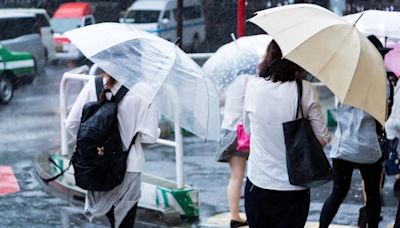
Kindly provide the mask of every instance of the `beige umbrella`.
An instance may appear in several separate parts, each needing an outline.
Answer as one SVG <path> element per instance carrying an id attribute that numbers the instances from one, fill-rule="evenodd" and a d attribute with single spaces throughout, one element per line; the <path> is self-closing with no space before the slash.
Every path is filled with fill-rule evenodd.
<path id="1" fill-rule="evenodd" d="M 382 57 L 378 51 L 367 38 L 350 23 L 326 9 L 312 4 L 297 4 L 273 8 L 257 12 L 257 15 L 248 20 L 260 27 L 273 37 L 280 47 L 284 57 L 296 63 L 321 80 L 339 99 L 343 103 L 362 109 L 370 114 L 383 124 L 386 116 L 386 73 Z"/>

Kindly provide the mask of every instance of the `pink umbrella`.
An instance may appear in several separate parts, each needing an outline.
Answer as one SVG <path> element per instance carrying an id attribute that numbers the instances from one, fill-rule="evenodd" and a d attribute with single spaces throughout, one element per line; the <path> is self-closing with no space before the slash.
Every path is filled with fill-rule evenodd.
<path id="1" fill-rule="evenodd" d="M 388 44 L 387 47 L 393 48 L 392 50 L 388 52 L 385 56 L 384 62 L 387 69 L 387 70 L 392 72 L 398 77 L 400 77 L 400 44 Z"/>

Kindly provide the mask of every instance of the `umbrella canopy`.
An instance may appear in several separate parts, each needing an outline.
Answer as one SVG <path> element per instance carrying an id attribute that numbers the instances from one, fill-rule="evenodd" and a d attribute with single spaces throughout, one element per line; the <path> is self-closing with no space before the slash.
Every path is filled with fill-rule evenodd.
<path id="1" fill-rule="evenodd" d="M 69 38 L 85 56 L 129 89 L 138 82 L 146 82 L 156 91 L 151 96 L 146 98 L 151 103 L 156 102 L 161 113 L 187 130 L 205 139 L 214 140 L 219 140 L 220 128 L 218 94 L 212 82 L 205 75 L 201 68 L 187 55 L 174 44 L 143 31 L 134 29 L 120 23 L 102 23 L 75 29 L 64 34 Z"/>
<path id="2" fill-rule="evenodd" d="M 284 58 L 291 60 L 318 78 L 338 97 L 341 102 L 361 109 L 367 112 L 384 125 L 386 114 L 386 72 L 381 55 L 368 39 L 350 23 L 326 9 L 312 4 L 296 4 L 259 11 L 250 21 L 260 27 L 273 37 L 280 47 Z"/>
<path id="3" fill-rule="evenodd" d="M 387 69 L 392 72 L 398 77 L 400 77 L 400 44 L 391 44 L 387 46 L 393 48 L 393 49 L 386 54 L 384 62 Z"/>
<path id="4" fill-rule="evenodd" d="M 258 65 L 261 61 L 266 51 L 267 46 L 272 39 L 270 36 L 263 34 L 264 35 L 245 36 L 222 46 L 204 63 L 203 68 L 209 78 L 213 81 L 217 88 L 218 92 L 223 93 L 227 86 L 232 83 L 237 76 L 243 74 L 256 75 Z"/>
<path id="5" fill-rule="evenodd" d="M 347 15 L 343 17 L 352 24 L 355 24 L 356 28 L 357 28 L 363 33 L 369 35 L 375 35 L 379 37 L 400 39 L 400 23 L 399 25 L 400 17 L 400 12 L 390 11 L 371 10 L 367 10 L 362 12 L 354 14 Z"/>

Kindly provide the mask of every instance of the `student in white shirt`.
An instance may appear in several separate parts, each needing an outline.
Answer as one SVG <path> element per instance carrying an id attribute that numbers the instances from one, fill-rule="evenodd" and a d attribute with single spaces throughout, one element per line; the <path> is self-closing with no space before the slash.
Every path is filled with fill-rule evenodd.
<path id="1" fill-rule="evenodd" d="M 310 194 L 309 189 L 289 184 L 286 162 L 286 151 L 282 123 L 294 120 L 297 112 L 297 97 L 296 74 L 302 69 L 294 63 L 282 58 L 282 53 L 276 42 L 272 41 L 268 47 L 266 55 L 260 66 L 259 76 L 249 81 L 246 89 L 244 107 L 244 127 L 251 137 L 250 146 L 250 155 L 248 160 L 247 181 L 245 189 L 245 205 L 247 220 L 251 228 L 261 227 L 266 228 L 272 227 L 289 228 L 304 227 L 308 215 L 310 200 Z M 302 81 L 303 95 L 301 103 L 303 112 L 310 121 L 314 132 L 323 146 L 329 141 L 330 136 L 322 113 L 317 94 L 309 82 Z"/>
<path id="2" fill-rule="evenodd" d="M 138 134 L 136 139 L 129 152 L 127 163 L 127 171 L 122 183 L 113 189 L 109 191 L 98 192 L 94 191 L 88 191 L 86 196 L 85 205 L 85 214 L 90 220 L 95 217 L 106 215 L 110 221 L 112 227 L 133 227 L 138 203 L 140 196 L 141 183 L 140 174 L 143 170 L 145 160 L 141 143 L 155 143 L 159 136 L 158 121 L 158 113 L 154 107 L 145 98 L 150 96 L 153 91 L 151 87 L 145 83 L 137 83 L 132 87 L 118 104 L 118 114 L 117 114 L 119 130 L 124 149 L 127 150 L 134 136 Z M 95 76 L 84 87 L 77 98 L 65 123 L 66 126 L 72 136 L 76 137 L 81 118 L 83 106 L 88 102 L 97 101 L 97 97 L 95 83 Z M 104 87 L 111 90 L 112 95 L 115 95 L 121 86 L 121 84 L 106 73 L 103 73 L 103 79 Z M 110 99 L 111 94 L 107 93 L 102 95 Z"/>

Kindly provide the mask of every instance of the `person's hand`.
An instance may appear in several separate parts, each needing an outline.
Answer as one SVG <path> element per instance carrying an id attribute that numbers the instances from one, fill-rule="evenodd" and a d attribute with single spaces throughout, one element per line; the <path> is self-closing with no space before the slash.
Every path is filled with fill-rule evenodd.
<path id="1" fill-rule="evenodd" d="M 319 140 L 319 144 L 320 143 L 322 147 L 326 147 L 324 146 L 328 143 L 327 142 L 323 140 Z"/>

